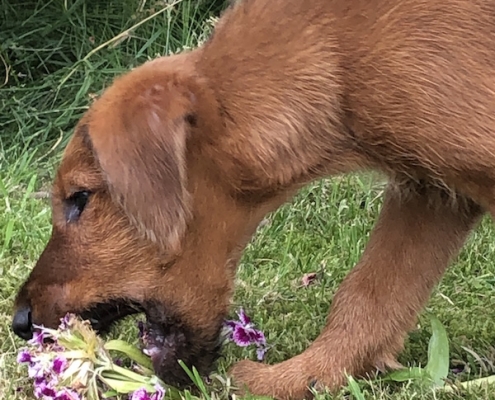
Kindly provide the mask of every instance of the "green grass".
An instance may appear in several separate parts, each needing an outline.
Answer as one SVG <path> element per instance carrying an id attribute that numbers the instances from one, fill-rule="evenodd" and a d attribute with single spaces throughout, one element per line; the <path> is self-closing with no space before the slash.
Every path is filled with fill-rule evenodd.
<path id="1" fill-rule="evenodd" d="M 161 9 L 163 2 L 122 0 L 90 1 L 37 0 L 29 1 L 0 0 L 0 204 L 0 399 L 19 400 L 28 398 L 28 392 L 16 392 L 16 388 L 27 386 L 26 371 L 15 363 L 16 352 L 24 344 L 10 332 L 11 307 L 17 288 L 28 275 L 50 234 L 50 207 L 45 195 L 64 145 L 75 123 L 90 104 L 95 93 L 100 93 L 115 76 L 151 58 L 194 46 L 205 38 L 211 25 L 210 18 L 218 13 L 219 1 L 212 10 L 212 1 L 185 0 L 133 29 L 129 29 Z M 375 177 L 358 175 L 319 181 L 302 191 L 292 202 L 268 217 L 247 248 L 239 269 L 233 310 L 242 305 L 266 334 L 271 347 L 267 355 L 268 363 L 281 361 L 303 351 L 318 334 L 324 323 L 333 294 L 341 281 L 359 258 L 380 208 L 383 183 Z M 464 380 L 495 374 L 495 232 L 492 222 L 487 218 L 472 236 L 457 261 L 447 273 L 428 304 L 428 309 L 444 324 L 450 339 L 451 364 L 466 364 L 470 372 L 459 374 L 458 379 Z M 360 383 L 365 398 L 378 399 L 444 398 L 449 399 L 495 399 L 495 388 L 459 394 L 435 394 L 413 382 L 395 384 L 376 381 L 371 383 Z M 430 331 L 427 317 L 422 315 L 417 329 L 410 334 L 400 361 L 407 366 L 425 365 Z M 231 344 L 226 346 L 218 367 L 219 376 L 225 378 L 225 370 L 236 360 L 255 357 L 254 349 L 240 349 Z M 134 341 L 136 330 L 132 321 L 125 321 L 111 334 Z M 316 284 L 307 288 L 300 288 L 301 277 L 308 272 L 318 272 L 319 278 Z M 227 394 L 218 383 L 213 390 L 219 398 L 226 398 Z M 323 393 L 319 398 L 331 398 Z"/>

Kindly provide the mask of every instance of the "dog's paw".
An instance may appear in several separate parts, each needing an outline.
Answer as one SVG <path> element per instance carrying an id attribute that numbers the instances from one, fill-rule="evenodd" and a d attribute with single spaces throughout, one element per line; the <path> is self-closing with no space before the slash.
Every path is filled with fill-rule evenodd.
<path id="1" fill-rule="evenodd" d="M 256 394 L 257 385 L 260 376 L 267 375 L 268 365 L 255 362 L 248 360 L 243 360 L 238 362 L 230 369 L 229 374 L 233 379 L 234 383 L 236 387 L 240 393 L 244 393 L 248 392 L 252 394 Z"/>
<path id="2" fill-rule="evenodd" d="M 244 394 L 248 393 L 258 396 L 269 396 L 279 400 L 297 400 L 310 399 L 313 397 L 310 391 L 312 377 L 306 375 L 303 370 L 295 368 L 286 362 L 272 366 L 248 360 L 243 360 L 234 365 L 229 372 L 230 376 L 233 378 L 234 384 L 238 389 L 240 394 Z"/>

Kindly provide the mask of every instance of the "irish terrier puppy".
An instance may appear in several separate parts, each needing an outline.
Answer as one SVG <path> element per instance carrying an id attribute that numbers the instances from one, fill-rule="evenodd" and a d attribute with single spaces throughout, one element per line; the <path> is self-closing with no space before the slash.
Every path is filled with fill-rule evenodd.
<path id="1" fill-rule="evenodd" d="M 67 311 L 79 313 L 101 331 L 125 315 L 143 311 L 159 348 L 152 359 L 157 372 L 166 382 L 178 385 L 188 383 L 177 358 L 207 374 L 217 354 L 219 333 L 231 299 L 236 265 L 248 240 L 265 214 L 277 208 L 308 182 L 330 175 L 370 169 L 379 170 L 391 178 L 381 214 L 360 262 L 346 278 L 334 296 L 328 322 L 320 335 L 304 353 L 274 366 L 243 360 L 230 370 L 236 383 L 258 395 L 270 395 L 282 399 L 306 397 L 310 383 L 335 389 L 345 382 L 345 373 L 357 375 L 393 365 L 407 334 L 434 287 L 484 212 L 495 213 L 495 12 L 494 0 L 244 0 L 229 7 L 207 43 L 192 51 L 151 61 L 117 79 L 80 121 L 67 148 L 53 185 L 53 232 L 44 252 L 17 297 L 13 329 L 23 338 L 31 337 L 33 323 L 54 326 Z"/>

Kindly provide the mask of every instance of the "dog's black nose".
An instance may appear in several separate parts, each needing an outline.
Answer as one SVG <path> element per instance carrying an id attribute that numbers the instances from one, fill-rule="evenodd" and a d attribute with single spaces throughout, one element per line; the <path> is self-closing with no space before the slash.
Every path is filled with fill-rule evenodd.
<path id="1" fill-rule="evenodd" d="M 33 328 L 32 323 L 31 308 L 26 306 L 21 306 L 16 312 L 14 316 L 12 324 L 12 328 L 15 334 L 16 334 L 23 339 L 28 340 L 33 337 Z"/>

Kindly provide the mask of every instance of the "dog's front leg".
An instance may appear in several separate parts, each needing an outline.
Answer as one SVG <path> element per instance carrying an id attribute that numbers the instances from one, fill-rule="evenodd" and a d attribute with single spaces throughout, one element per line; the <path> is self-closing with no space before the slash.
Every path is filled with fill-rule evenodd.
<path id="1" fill-rule="evenodd" d="M 345 374 L 360 375 L 375 370 L 394 366 L 396 356 L 402 348 L 405 335 L 414 325 L 418 313 L 425 304 L 432 290 L 482 214 L 481 209 L 466 199 L 449 200 L 438 188 L 421 186 L 417 188 L 410 184 L 390 187 L 387 191 L 381 214 L 360 262 L 345 279 L 335 295 L 326 326 L 321 334 L 309 348 L 301 354 L 279 364 L 270 366 L 246 360 L 235 365 L 230 371 L 238 387 L 246 387 L 252 394 L 273 396 L 278 399 L 301 399 L 310 395 L 308 387 L 312 385 L 334 389 L 345 383 Z"/>

